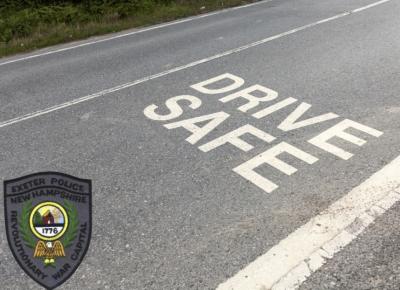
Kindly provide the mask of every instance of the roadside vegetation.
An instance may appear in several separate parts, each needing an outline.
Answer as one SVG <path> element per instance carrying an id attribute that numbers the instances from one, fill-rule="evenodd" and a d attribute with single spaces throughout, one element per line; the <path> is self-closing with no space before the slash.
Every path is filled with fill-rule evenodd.
<path id="1" fill-rule="evenodd" d="M 126 29 L 159 23 L 223 8 L 230 7 L 256 1 L 257 0 L 0 0 L 0 57 L 16 53 L 23 52 L 56 44 L 85 38 L 91 36 L 120 31 Z"/>

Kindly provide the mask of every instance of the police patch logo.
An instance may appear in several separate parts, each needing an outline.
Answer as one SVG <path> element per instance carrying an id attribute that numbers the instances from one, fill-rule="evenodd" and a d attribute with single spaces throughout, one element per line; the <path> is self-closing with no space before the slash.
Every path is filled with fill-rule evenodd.
<path id="1" fill-rule="evenodd" d="M 83 259 L 88 249 L 91 237 L 91 212 L 92 206 L 91 181 L 56 172 L 42 172 L 10 180 L 4 181 L 5 224 L 8 243 L 15 258 L 23 270 L 35 281 L 47 289 L 53 289 L 66 281 L 75 271 Z"/>

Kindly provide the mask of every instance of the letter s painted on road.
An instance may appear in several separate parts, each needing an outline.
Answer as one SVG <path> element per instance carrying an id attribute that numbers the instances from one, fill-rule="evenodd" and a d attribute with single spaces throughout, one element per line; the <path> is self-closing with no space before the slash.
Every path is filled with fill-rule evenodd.
<path id="1" fill-rule="evenodd" d="M 155 110 L 158 109 L 158 106 L 154 104 L 150 105 L 144 109 L 144 115 L 148 118 L 152 120 L 159 121 L 166 121 L 174 119 L 182 115 L 183 111 L 181 106 L 178 103 L 178 101 L 185 100 L 190 102 L 189 107 L 194 110 L 201 106 L 202 102 L 199 98 L 193 96 L 187 95 L 183 95 L 179 96 L 176 96 L 169 99 L 165 102 L 166 107 L 171 111 L 167 114 L 164 115 L 156 113 Z"/>

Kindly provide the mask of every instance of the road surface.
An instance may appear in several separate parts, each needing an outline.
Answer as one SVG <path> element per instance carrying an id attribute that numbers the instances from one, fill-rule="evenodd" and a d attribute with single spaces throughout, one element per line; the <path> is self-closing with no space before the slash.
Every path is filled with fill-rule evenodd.
<path id="1" fill-rule="evenodd" d="M 372 0 L 272 0 L 153 27 L 90 39 L 0 60 L 0 177 L 5 180 L 40 171 L 57 171 L 93 180 L 93 231 L 90 249 L 78 270 L 60 289 L 296 289 L 400 289 L 400 264 L 399 205 L 395 204 L 400 198 L 400 2 L 393 0 L 376 1 Z M 0 277 L 2 289 L 40 289 L 18 266 L 8 247 L 4 229 L 4 209 L 0 206 Z"/>

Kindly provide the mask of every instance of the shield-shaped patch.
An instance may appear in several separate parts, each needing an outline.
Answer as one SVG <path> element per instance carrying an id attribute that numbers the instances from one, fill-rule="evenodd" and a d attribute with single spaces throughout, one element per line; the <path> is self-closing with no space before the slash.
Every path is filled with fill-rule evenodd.
<path id="1" fill-rule="evenodd" d="M 23 270 L 34 280 L 47 289 L 53 289 L 67 280 L 75 271 L 83 259 L 88 249 L 91 237 L 91 212 L 92 206 L 91 181 L 56 172 L 41 172 L 10 180 L 4 181 L 4 195 L 6 231 L 9 245 L 14 256 Z"/>

